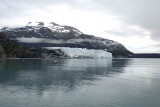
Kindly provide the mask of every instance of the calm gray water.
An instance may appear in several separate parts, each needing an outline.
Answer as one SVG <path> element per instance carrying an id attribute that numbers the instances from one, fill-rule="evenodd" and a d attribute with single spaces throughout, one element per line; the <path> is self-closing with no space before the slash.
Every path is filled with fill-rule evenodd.
<path id="1" fill-rule="evenodd" d="M 160 107 L 160 59 L 54 59 L 50 60 L 40 59 L 9 59 L 5 60 L 0 58 L 0 107 Z"/>

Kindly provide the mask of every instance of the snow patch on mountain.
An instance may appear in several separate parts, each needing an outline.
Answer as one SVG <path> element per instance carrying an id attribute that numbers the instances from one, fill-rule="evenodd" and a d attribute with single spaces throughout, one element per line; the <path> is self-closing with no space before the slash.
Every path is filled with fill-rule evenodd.
<path id="1" fill-rule="evenodd" d="M 112 58 L 112 54 L 104 50 L 98 50 L 92 49 L 80 48 L 76 48 L 62 47 L 44 47 L 45 49 L 54 50 L 59 49 L 65 53 L 68 57 L 73 58 Z"/>
<path id="2" fill-rule="evenodd" d="M 52 21 L 49 25 L 48 27 L 47 25 L 48 28 L 52 30 L 52 32 L 66 33 L 74 32 L 79 35 L 82 34 L 84 34 L 75 28 L 68 26 L 62 26 L 57 24 L 53 22 Z"/>

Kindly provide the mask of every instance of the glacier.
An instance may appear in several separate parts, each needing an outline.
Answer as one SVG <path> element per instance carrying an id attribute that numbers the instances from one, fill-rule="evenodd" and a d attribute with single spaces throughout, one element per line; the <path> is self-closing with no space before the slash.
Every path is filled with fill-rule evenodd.
<path id="1" fill-rule="evenodd" d="M 62 47 L 42 47 L 45 49 L 51 50 L 55 50 L 59 49 L 66 55 L 68 56 L 66 57 L 73 58 L 112 58 L 112 54 L 109 52 L 106 51 L 108 50 L 98 50 L 92 49 L 80 48 L 76 48 Z"/>

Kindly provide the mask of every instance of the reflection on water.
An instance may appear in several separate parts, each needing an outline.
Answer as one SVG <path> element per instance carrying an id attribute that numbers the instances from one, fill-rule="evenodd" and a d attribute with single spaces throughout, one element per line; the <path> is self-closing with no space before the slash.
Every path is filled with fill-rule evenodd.
<path id="1" fill-rule="evenodd" d="M 98 79 L 98 76 L 107 76 L 109 75 L 111 71 L 109 70 L 112 66 L 112 60 L 110 59 L 105 60 L 91 59 L 55 59 L 51 60 L 39 59 L 11 59 L 7 60 L 0 60 L 0 84 L 14 86 L 20 86 L 28 88 L 35 88 L 35 87 L 41 90 L 43 90 L 46 88 L 50 87 L 51 85 L 60 86 L 64 86 L 68 88 L 72 89 L 77 85 L 82 85 L 86 83 L 90 84 L 89 83 L 89 81 L 93 81 Z M 116 72 L 120 72 L 122 71 L 118 71 Z"/>
<path id="2" fill-rule="evenodd" d="M 95 107 L 104 107 L 108 106 L 119 107 L 150 107 L 154 103 L 155 107 L 159 107 L 160 103 L 155 100 L 160 100 L 159 94 L 160 84 L 159 86 L 160 78 L 160 71 L 159 73 L 160 65 L 159 67 L 160 60 L 156 59 L 53 59 L 49 60 L 43 59 L 0 59 L 0 104 L 4 107 L 53 107 L 86 107 L 90 106 Z M 152 97 L 155 99 L 151 101 Z M 146 101 L 149 103 L 142 103 Z"/>

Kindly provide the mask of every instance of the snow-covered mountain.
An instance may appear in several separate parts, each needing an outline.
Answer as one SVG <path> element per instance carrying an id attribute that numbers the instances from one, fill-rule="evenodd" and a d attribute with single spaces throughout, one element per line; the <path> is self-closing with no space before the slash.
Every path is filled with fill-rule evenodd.
<path id="1" fill-rule="evenodd" d="M 62 26 L 52 22 L 47 25 L 46 25 L 42 22 L 38 22 L 32 23 L 34 22 L 29 22 L 26 26 L 11 28 L 5 27 L 0 30 L 0 31 L 5 33 L 7 38 L 15 40 L 24 45 L 30 47 L 34 48 L 47 47 L 63 47 L 78 48 L 97 49 L 106 50 L 110 52 L 116 57 L 120 56 L 127 57 L 132 55 L 132 52 L 128 51 L 123 45 L 117 42 L 110 40 L 98 37 L 96 37 L 92 35 L 88 35 L 83 33 L 77 29 L 73 27 L 69 26 Z"/>

